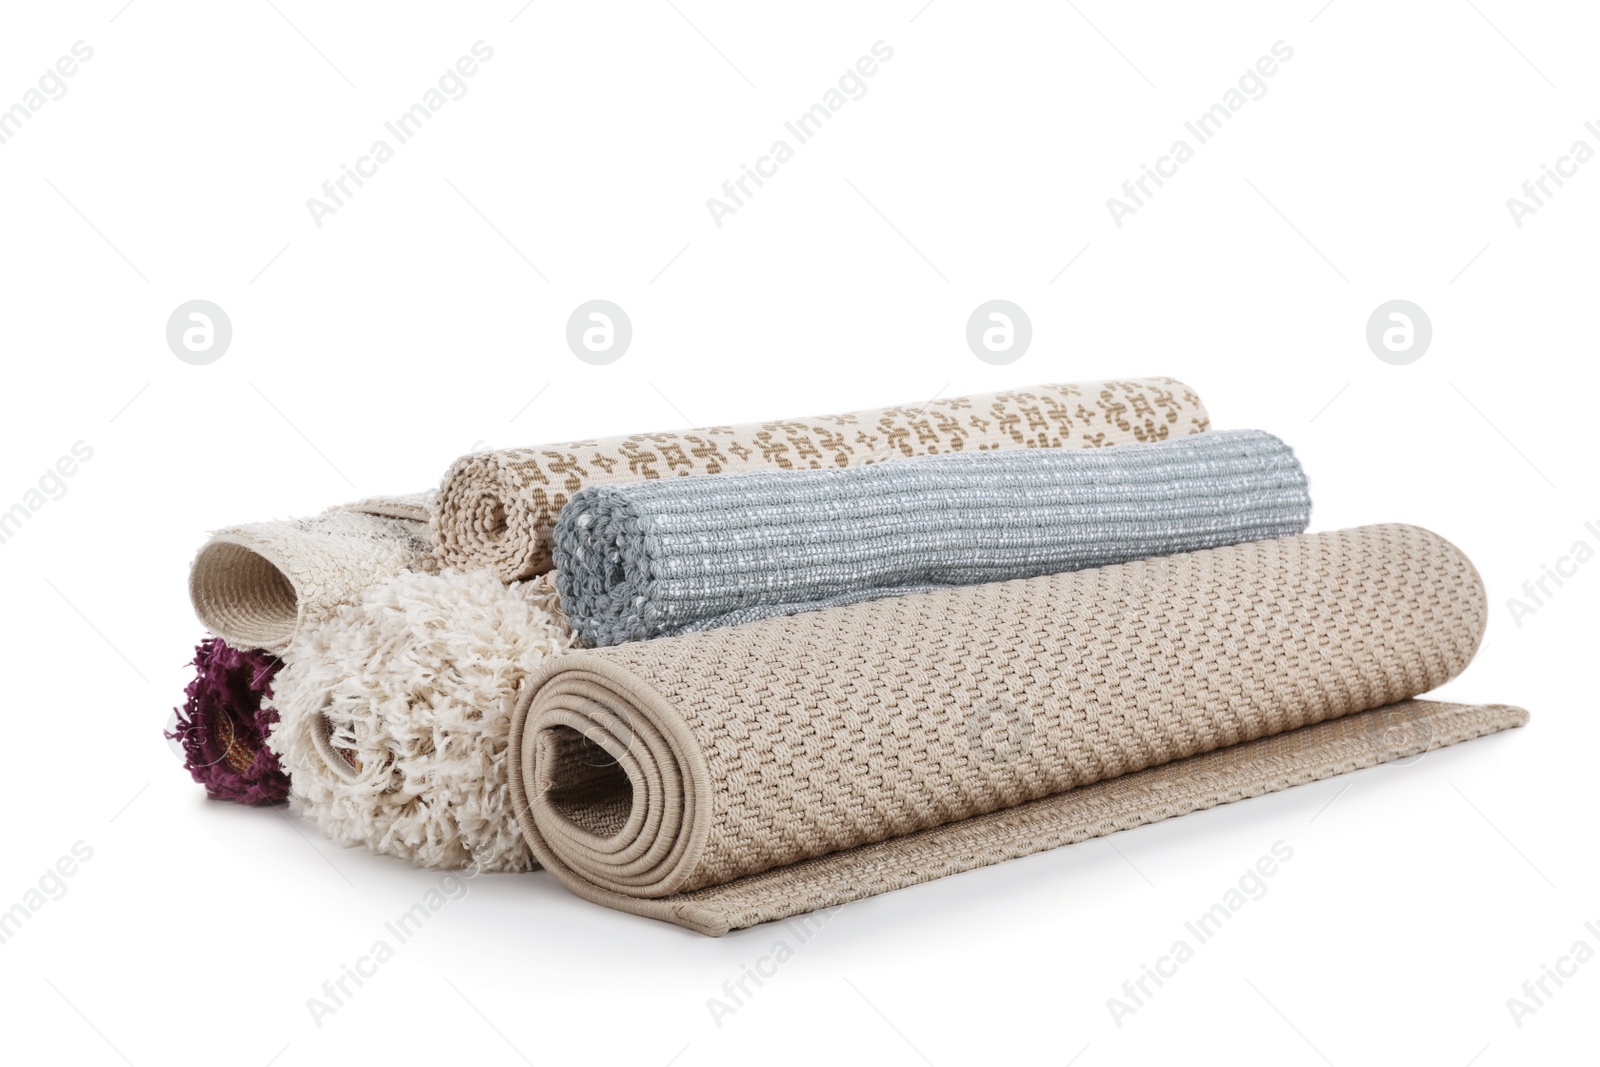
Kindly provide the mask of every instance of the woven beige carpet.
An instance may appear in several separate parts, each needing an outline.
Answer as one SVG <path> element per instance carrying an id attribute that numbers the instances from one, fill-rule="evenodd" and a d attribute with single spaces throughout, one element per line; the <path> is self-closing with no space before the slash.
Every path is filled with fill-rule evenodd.
<path id="1" fill-rule="evenodd" d="M 1485 594 L 1475 569 L 1449 542 L 1412 526 L 1377 526 L 1233 546 L 1073 573 L 909 596 L 568 655 L 530 676 L 513 717 L 510 752 L 513 805 L 535 858 L 573 891 L 593 901 L 717 934 L 1383 761 L 1523 723 L 1520 709 L 1407 702 L 1458 675 L 1478 647 L 1485 623 Z"/>
<path id="2" fill-rule="evenodd" d="M 551 570 L 552 532 L 557 514 L 571 495 L 586 486 L 738 471 L 849 467 L 900 457 L 1019 447 L 1091 447 L 1161 440 L 1207 430 L 1210 418 L 1196 393 L 1170 377 L 1132 380 L 1044 385 L 1000 393 L 939 399 L 924 403 L 837 415 L 592 440 L 475 454 L 459 459 L 445 475 L 432 513 L 432 537 L 444 564 L 464 569 L 488 566 L 505 582 Z"/>
<path id="3" fill-rule="evenodd" d="M 239 650 L 263 649 L 280 655 L 299 632 L 313 628 L 369 585 L 410 569 L 437 570 L 428 535 L 428 493 L 411 496 L 374 498 L 311 517 L 244 524 L 217 530 L 195 556 L 190 573 L 190 601 L 203 626 Z"/>

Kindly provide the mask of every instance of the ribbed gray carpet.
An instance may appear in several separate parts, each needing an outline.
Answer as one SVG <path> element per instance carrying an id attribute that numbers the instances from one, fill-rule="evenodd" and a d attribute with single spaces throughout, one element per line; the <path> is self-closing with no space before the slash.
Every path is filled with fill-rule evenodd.
<path id="1" fill-rule="evenodd" d="M 904 459 L 855 468 L 688 477 L 582 489 L 565 506 L 554 529 L 554 555 L 563 609 L 586 644 L 601 646 L 741 623 L 778 615 L 947 586 L 1003 581 L 1302 533 L 1309 523 L 1310 503 L 1306 475 L 1287 444 L 1262 431 L 1231 431 L 1100 449 L 1025 449 Z"/>

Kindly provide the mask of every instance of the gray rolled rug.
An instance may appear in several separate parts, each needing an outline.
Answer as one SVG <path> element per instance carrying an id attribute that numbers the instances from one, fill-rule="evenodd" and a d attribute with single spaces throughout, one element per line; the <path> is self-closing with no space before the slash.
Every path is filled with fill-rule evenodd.
<path id="1" fill-rule="evenodd" d="M 1264 431 L 1233 431 L 1103 449 L 1032 449 L 934 456 L 856 468 L 732 474 L 591 487 L 578 491 L 560 514 L 554 533 L 554 556 L 562 605 L 584 644 L 601 647 L 942 587 L 1004 581 L 1303 533 L 1310 520 L 1308 478 L 1288 445 Z"/>

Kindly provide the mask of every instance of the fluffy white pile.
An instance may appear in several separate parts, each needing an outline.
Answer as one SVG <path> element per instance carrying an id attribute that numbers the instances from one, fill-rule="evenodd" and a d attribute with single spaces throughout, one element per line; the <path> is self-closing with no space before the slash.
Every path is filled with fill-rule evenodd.
<path id="1" fill-rule="evenodd" d="M 549 576 L 507 586 L 487 572 L 444 572 L 436 574 L 406 572 L 368 587 L 321 624 L 297 636 L 274 683 L 274 704 L 281 718 L 267 739 L 292 781 L 290 805 L 336 840 L 434 868 L 521 872 L 535 865 L 512 814 L 506 762 L 510 719 L 520 681 L 543 662 L 575 646 Z"/>

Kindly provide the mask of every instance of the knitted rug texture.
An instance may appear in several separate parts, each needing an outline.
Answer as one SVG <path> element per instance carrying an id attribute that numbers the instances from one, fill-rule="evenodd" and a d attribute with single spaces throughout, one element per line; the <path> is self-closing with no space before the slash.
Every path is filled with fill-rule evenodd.
<path id="1" fill-rule="evenodd" d="M 461 570 L 487 566 L 507 582 L 551 569 L 552 531 L 558 514 L 573 494 L 587 486 L 744 471 L 854 467 L 895 458 L 1008 448 L 1085 448 L 1164 440 L 1207 430 L 1210 417 L 1197 394 L 1170 377 L 1133 380 L 1043 385 L 1000 393 L 938 399 L 923 403 L 836 415 L 610 438 L 481 453 L 459 459 L 445 475 L 432 511 L 432 535 L 440 560 Z"/>
<path id="2" fill-rule="evenodd" d="M 427 494 L 410 497 L 388 497 L 342 507 L 314 517 L 238 525 L 216 531 L 195 557 L 190 574 L 190 600 L 202 625 L 237 648 L 283 653 L 297 634 L 314 627 L 371 583 L 409 569 L 436 569 L 427 528 Z"/>
<path id="3" fill-rule="evenodd" d="M 371 584 L 317 625 L 298 636 L 286 654 L 287 667 L 277 676 L 273 705 L 281 718 L 268 741 L 292 779 L 291 806 L 337 841 L 435 869 L 529 870 L 534 863 L 511 813 L 506 755 L 510 717 L 520 682 L 537 666 L 574 645 L 549 578 L 507 586 L 483 570 L 472 573 L 403 573 Z"/>
<path id="4" fill-rule="evenodd" d="M 1413 760 L 1440 748 L 1527 724 L 1527 711 L 1507 705 L 1465 705 L 1415 700 L 1355 714 L 1176 761 L 872 845 L 850 849 L 660 901 L 640 901 L 630 909 L 712 935 L 819 910 L 1128 829 L 1394 761 Z"/>
<path id="5" fill-rule="evenodd" d="M 1483 586 L 1471 563 L 1447 541 L 1416 527 L 1390 525 L 1267 540 L 1068 573 L 898 597 L 560 656 L 529 677 L 511 723 L 510 775 L 516 815 L 536 859 L 567 887 L 588 899 L 712 934 L 813 909 L 1390 758 L 1396 715 L 1441 745 L 1521 723 L 1523 712 L 1405 704 L 1461 673 L 1481 642 L 1487 614 Z"/>
<path id="6" fill-rule="evenodd" d="M 583 488 L 565 506 L 553 531 L 557 584 L 569 618 L 587 646 L 606 646 L 927 589 L 1030 577 L 1305 532 L 1312 509 L 1306 475 L 1287 444 L 1260 431 L 1229 431 L 1107 449 L 1030 449 L 950 454 L 854 468 L 721 475 Z"/>
<path id="7" fill-rule="evenodd" d="M 241 651 L 216 638 L 207 638 L 197 646 L 192 664 L 195 674 L 186 688 L 184 706 L 176 711 L 176 729 L 164 736 L 180 744 L 185 755 L 185 768 L 212 798 L 253 804 L 281 802 L 288 796 L 289 782 L 274 754 L 267 749 L 266 738 L 278 715 L 265 703 L 271 699 L 273 679 L 283 662 L 275 656 L 257 651 Z"/>

